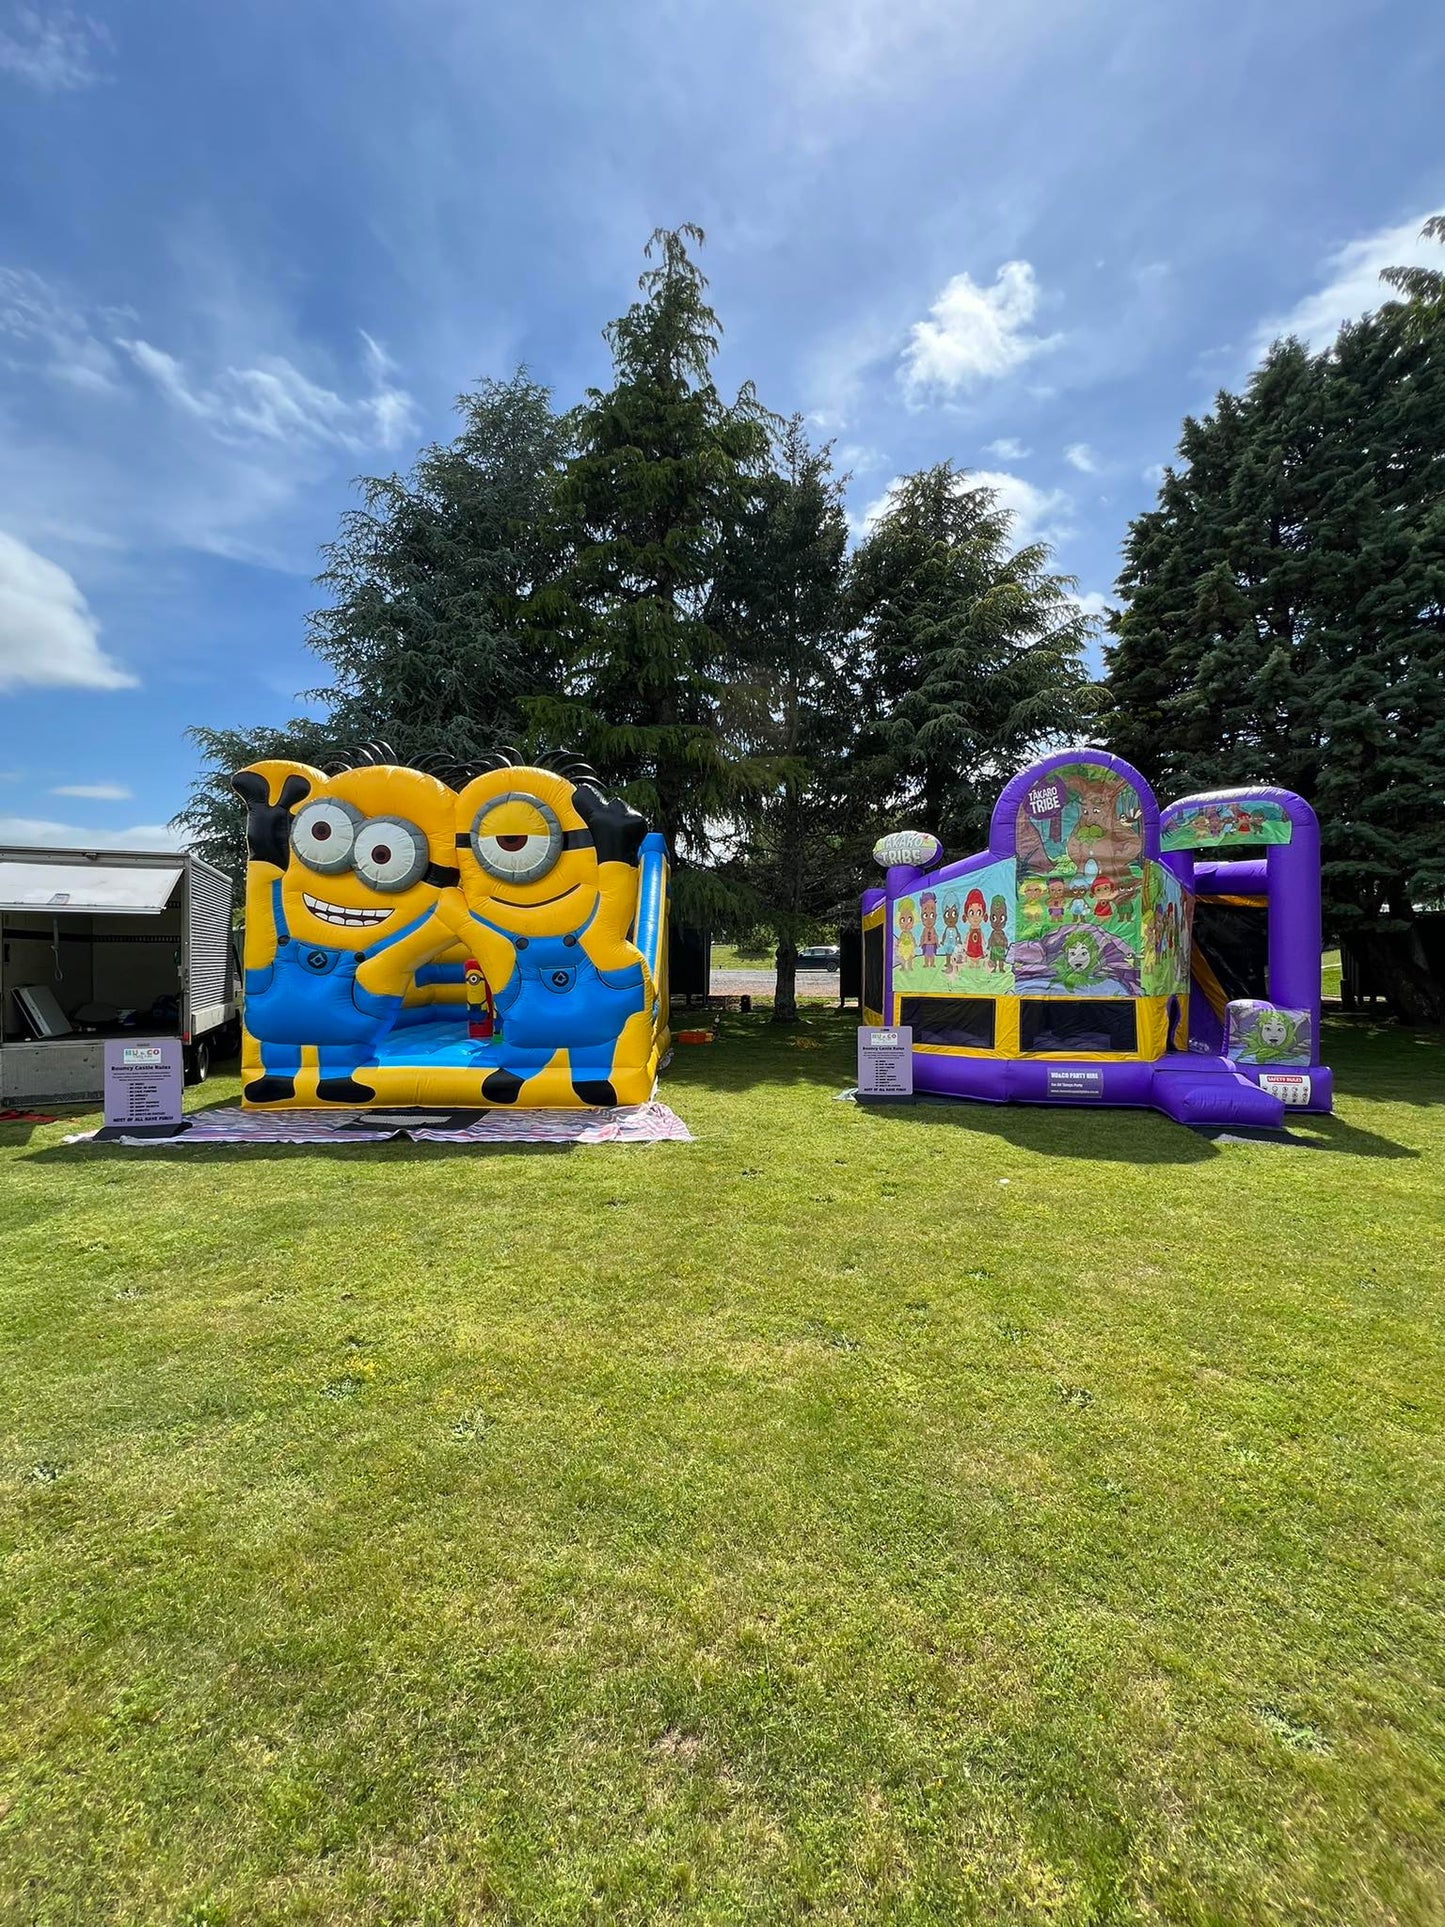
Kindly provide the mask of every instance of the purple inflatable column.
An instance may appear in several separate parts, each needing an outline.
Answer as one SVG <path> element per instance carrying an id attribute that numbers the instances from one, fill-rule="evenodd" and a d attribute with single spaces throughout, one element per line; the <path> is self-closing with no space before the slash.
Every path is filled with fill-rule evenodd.
<path id="1" fill-rule="evenodd" d="M 890 947 L 887 940 L 887 923 L 885 914 L 883 952 L 883 986 L 880 994 L 884 1001 L 879 1015 L 886 1022 L 889 1007 L 888 1000 L 891 990 L 891 964 Z M 874 886 L 862 892 L 860 903 L 860 917 L 865 918 L 876 909 L 885 904 L 885 890 Z M 866 997 L 860 997 L 860 1022 L 866 1021 L 864 1014 Z M 866 990 L 866 965 L 862 979 Z"/>
<path id="2" fill-rule="evenodd" d="M 1314 810 L 1298 796 L 1277 793 L 1292 823 L 1291 843 L 1269 846 L 1266 856 L 1269 903 L 1268 963 L 1270 999 L 1278 1005 L 1310 1011 L 1313 1037 L 1319 1038 L 1321 979 L 1321 903 L 1319 826 Z"/>

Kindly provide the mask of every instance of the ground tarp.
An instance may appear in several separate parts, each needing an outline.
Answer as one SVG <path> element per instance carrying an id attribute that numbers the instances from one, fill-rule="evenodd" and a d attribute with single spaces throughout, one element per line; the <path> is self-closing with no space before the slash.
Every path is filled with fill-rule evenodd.
<path id="1" fill-rule="evenodd" d="M 404 1138 L 423 1142 L 466 1145 L 525 1143 L 581 1144 L 691 1141 L 691 1131 L 667 1105 L 656 1103 L 597 1110 L 331 1112 L 294 1110 L 248 1111 L 234 1105 L 192 1113 L 178 1126 L 137 1132 L 123 1127 L 77 1134 L 66 1139 L 70 1144 L 91 1141 L 135 1146 L 374 1143 Z"/>

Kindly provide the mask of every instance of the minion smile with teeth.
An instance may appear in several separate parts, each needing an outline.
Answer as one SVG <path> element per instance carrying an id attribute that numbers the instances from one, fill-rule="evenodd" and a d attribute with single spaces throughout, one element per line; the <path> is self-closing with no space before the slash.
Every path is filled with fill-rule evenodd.
<path id="1" fill-rule="evenodd" d="M 317 1051 L 317 1100 L 348 1104 L 368 1102 L 376 1093 L 354 1073 L 377 1062 L 376 1049 L 395 1024 L 416 971 L 454 941 L 436 913 L 441 893 L 458 880 L 451 846 L 453 795 L 442 782 L 421 772 L 391 767 L 358 767 L 333 776 L 296 763 L 260 762 L 236 774 L 232 784 L 248 805 L 248 960 L 258 954 L 257 933 L 270 929 L 270 959 L 246 970 L 247 1072 L 260 1071 L 244 1085 L 248 1103 L 275 1103 L 293 1099 L 306 1047 Z"/>
<path id="2" fill-rule="evenodd" d="M 434 775 L 395 765 L 384 745 L 372 745 L 339 773 L 281 760 L 254 763 L 231 779 L 247 806 L 248 849 L 243 1098 L 249 1107 L 321 1104 L 564 1107 L 640 1104 L 650 1099 L 666 1042 L 667 859 L 665 842 L 623 800 L 607 796 L 593 770 L 568 755 L 535 767 L 507 749 L 450 786 Z"/>

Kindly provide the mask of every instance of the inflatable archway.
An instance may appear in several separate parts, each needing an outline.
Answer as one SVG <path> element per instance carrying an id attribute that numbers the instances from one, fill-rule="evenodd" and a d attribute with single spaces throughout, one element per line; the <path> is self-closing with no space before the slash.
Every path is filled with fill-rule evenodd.
<path id="1" fill-rule="evenodd" d="M 667 1042 L 666 983 L 667 862 L 664 840 L 574 757 L 533 766 L 506 751 L 456 786 L 426 771 L 368 759 L 330 773 L 282 759 L 254 763 L 231 779 L 247 807 L 248 869 L 246 899 L 243 1101 L 248 1106 L 609 1106 L 647 1101 Z"/>

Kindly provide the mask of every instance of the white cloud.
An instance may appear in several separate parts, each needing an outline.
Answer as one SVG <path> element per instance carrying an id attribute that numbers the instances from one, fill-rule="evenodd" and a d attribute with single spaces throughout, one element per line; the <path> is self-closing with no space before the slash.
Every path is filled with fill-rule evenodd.
<path id="1" fill-rule="evenodd" d="M 287 354 L 258 354 L 248 364 L 223 366 L 208 377 L 193 375 L 181 358 L 120 328 L 138 318 L 126 310 L 102 309 L 87 314 L 68 301 L 42 277 L 28 270 L 0 268 L 0 365 L 23 374 L 33 371 L 92 392 L 120 392 L 128 363 L 182 414 L 226 441 L 336 447 L 351 453 L 396 446 L 414 426 L 413 398 L 395 382 L 396 367 L 379 341 L 358 329 L 370 390 L 350 398 L 307 377 Z"/>
<path id="2" fill-rule="evenodd" d="M 1286 314 L 1260 324 L 1251 348 L 1256 359 L 1277 338 L 1294 335 L 1316 350 L 1328 346 L 1343 324 L 1396 298 L 1393 290 L 1379 280 L 1380 269 L 1391 266 L 1425 266 L 1439 269 L 1445 262 L 1445 252 L 1438 242 L 1422 239 L 1420 232 L 1427 214 L 1344 244 L 1323 263 L 1324 285 L 1302 299 Z"/>
<path id="3" fill-rule="evenodd" d="M 1009 512 L 1013 520 L 1013 539 L 1020 543 L 1042 540 L 1057 542 L 1070 533 L 1070 499 L 1064 491 L 1043 489 L 1008 471 L 968 471 L 966 485 L 988 487 L 994 491 L 999 506 Z"/>
<path id="4" fill-rule="evenodd" d="M 1002 461 L 1016 461 L 1026 459 L 1033 451 L 1016 438 L 1004 436 L 986 445 L 984 452 Z"/>
<path id="5" fill-rule="evenodd" d="M 80 589 L 68 572 L 14 537 L 0 531 L 0 688 L 22 685 L 102 689 L 133 688 L 138 680 L 109 658 L 98 645 L 99 627 Z"/>
<path id="6" fill-rule="evenodd" d="M 1034 45 L 1049 42 L 1068 9 L 1067 0 L 1019 0 L 1005 7 L 986 0 L 790 0 L 790 4 L 757 7 L 768 39 L 776 25 L 786 33 L 786 79 L 792 113 L 799 95 L 817 109 L 825 104 L 836 114 L 841 100 L 911 100 L 919 83 L 956 73 L 960 84 L 977 86 L 1006 67 L 1018 68 Z"/>
<path id="7" fill-rule="evenodd" d="M 97 829 L 44 819 L 0 815 L 0 842 L 19 846 L 68 847 L 83 849 L 176 850 L 185 847 L 183 834 L 167 824 L 141 824 L 122 829 Z"/>
<path id="8" fill-rule="evenodd" d="M 837 469 L 855 474 L 873 471 L 886 466 L 887 458 L 883 452 L 870 445 L 858 443 L 848 443 L 834 449 L 834 462 Z"/>
<path id="9" fill-rule="evenodd" d="M 1100 473 L 1100 464 L 1097 455 L 1087 443 L 1080 442 L 1069 445 L 1065 450 L 1064 458 L 1067 463 L 1081 473 L 1092 475 Z"/>
<path id="10" fill-rule="evenodd" d="M 903 330 L 904 316 L 870 312 L 828 332 L 808 350 L 802 380 L 811 405 L 808 416 L 809 423 L 827 435 L 847 428 L 854 413 L 867 376 L 896 353 Z"/>
<path id="11" fill-rule="evenodd" d="M 93 394 L 116 388 L 117 362 L 112 350 L 94 331 L 84 316 L 66 303 L 42 277 L 30 271 L 0 268 L 0 362 L 18 368 L 36 364 L 47 376 Z"/>
<path id="12" fill-rule="evenodd" d="M 121 339 L 117 344 L 177 407 L 224 438 L 254 438 L 281 443 L 320 442 L 358 452 L 372 446 L 394 447 L 413 419 L 411 397 L 385 381 L 369 395 L 350 400 L 310 380 L 284 356 L 263 357 L 253 367 L 226 367 L 208 384 L 196 382 L 177 358 L 141 339 Z M 373 374 L 379 376 L 376 344 L 366 337 Z"/>
<path id="13" fill-rule="evenodd" d="M 881 493 L 863 507 L 861 514 L 849 516 L 850 526 L 855 536 L 860 538 L 868 533 L 890 507 L 899 485 L 899 478 L 895 478 Z"/>
<path id="14" fill-rule="evenodd" d="M 0 74 L 8 74 L 46 93 L 74 91 L 94 85 L 102 77 L 96 57 L 114 46 L 103 23 L 65 7 L 47 9 L 23 5 L 16 8 L 7 26 L 0 28 Z"/>
<path id="15" fill-rule="evenodd" d="M 101 801 L 122 801 L 131 799 L 134 793 L 129 787 L 115 783 L 104 782 L 91 784 L 74 784 L 53 786 L 49 793 L 58 796 L 79 799 Z"/>
<path id="16" fill-rule="evenodd" d="M 1110 605 L 1109 597 L 1102 592 L 1092 591 L 1074 595 L 1070 598 L 1085 616 L 1102 626 L 1103 619 Z"/>
<path id="17" fill-rule="evenodd" d="M 902 378 L 906 394 L 917 402 L 930 393 L 955 394 L 983 380 L 1001 378 L 1056 343 L 1061 337 L 1040 337 L 1027 332 L 1038 305 L 1039 290 L 1031 264 L 1016 260 L 1003 264 L 990 288 L 978 285 L 966 271 L 952 277 L 932 304 L 928 319 L 914 323 L 903 357 Z"/>
<path id="18" fill-rule="evenodd" d="M 166 325 L 182 336 L 183 348 L 133 312 L 76 300 L 31 271 L 0 268 L 0 524 L 45 554 L 65 545 L 121 555 L 136 548 L 189 548 L 287 572 L 311 573 L 316 528 L 297 519 L 296 501 L 365 463 L 374 449 L 406 448 L 418 412 L 379 340 L 356 331 L 356 369 L 350 381 L 331 373 L 258 284 L 220 250 L 190 266 L 186 309 Z M 69 391 L 72 405 L 41 410 L 31 400 L 38 382 Z M 107 405 L 75 408 L 76 390 Z"/>

